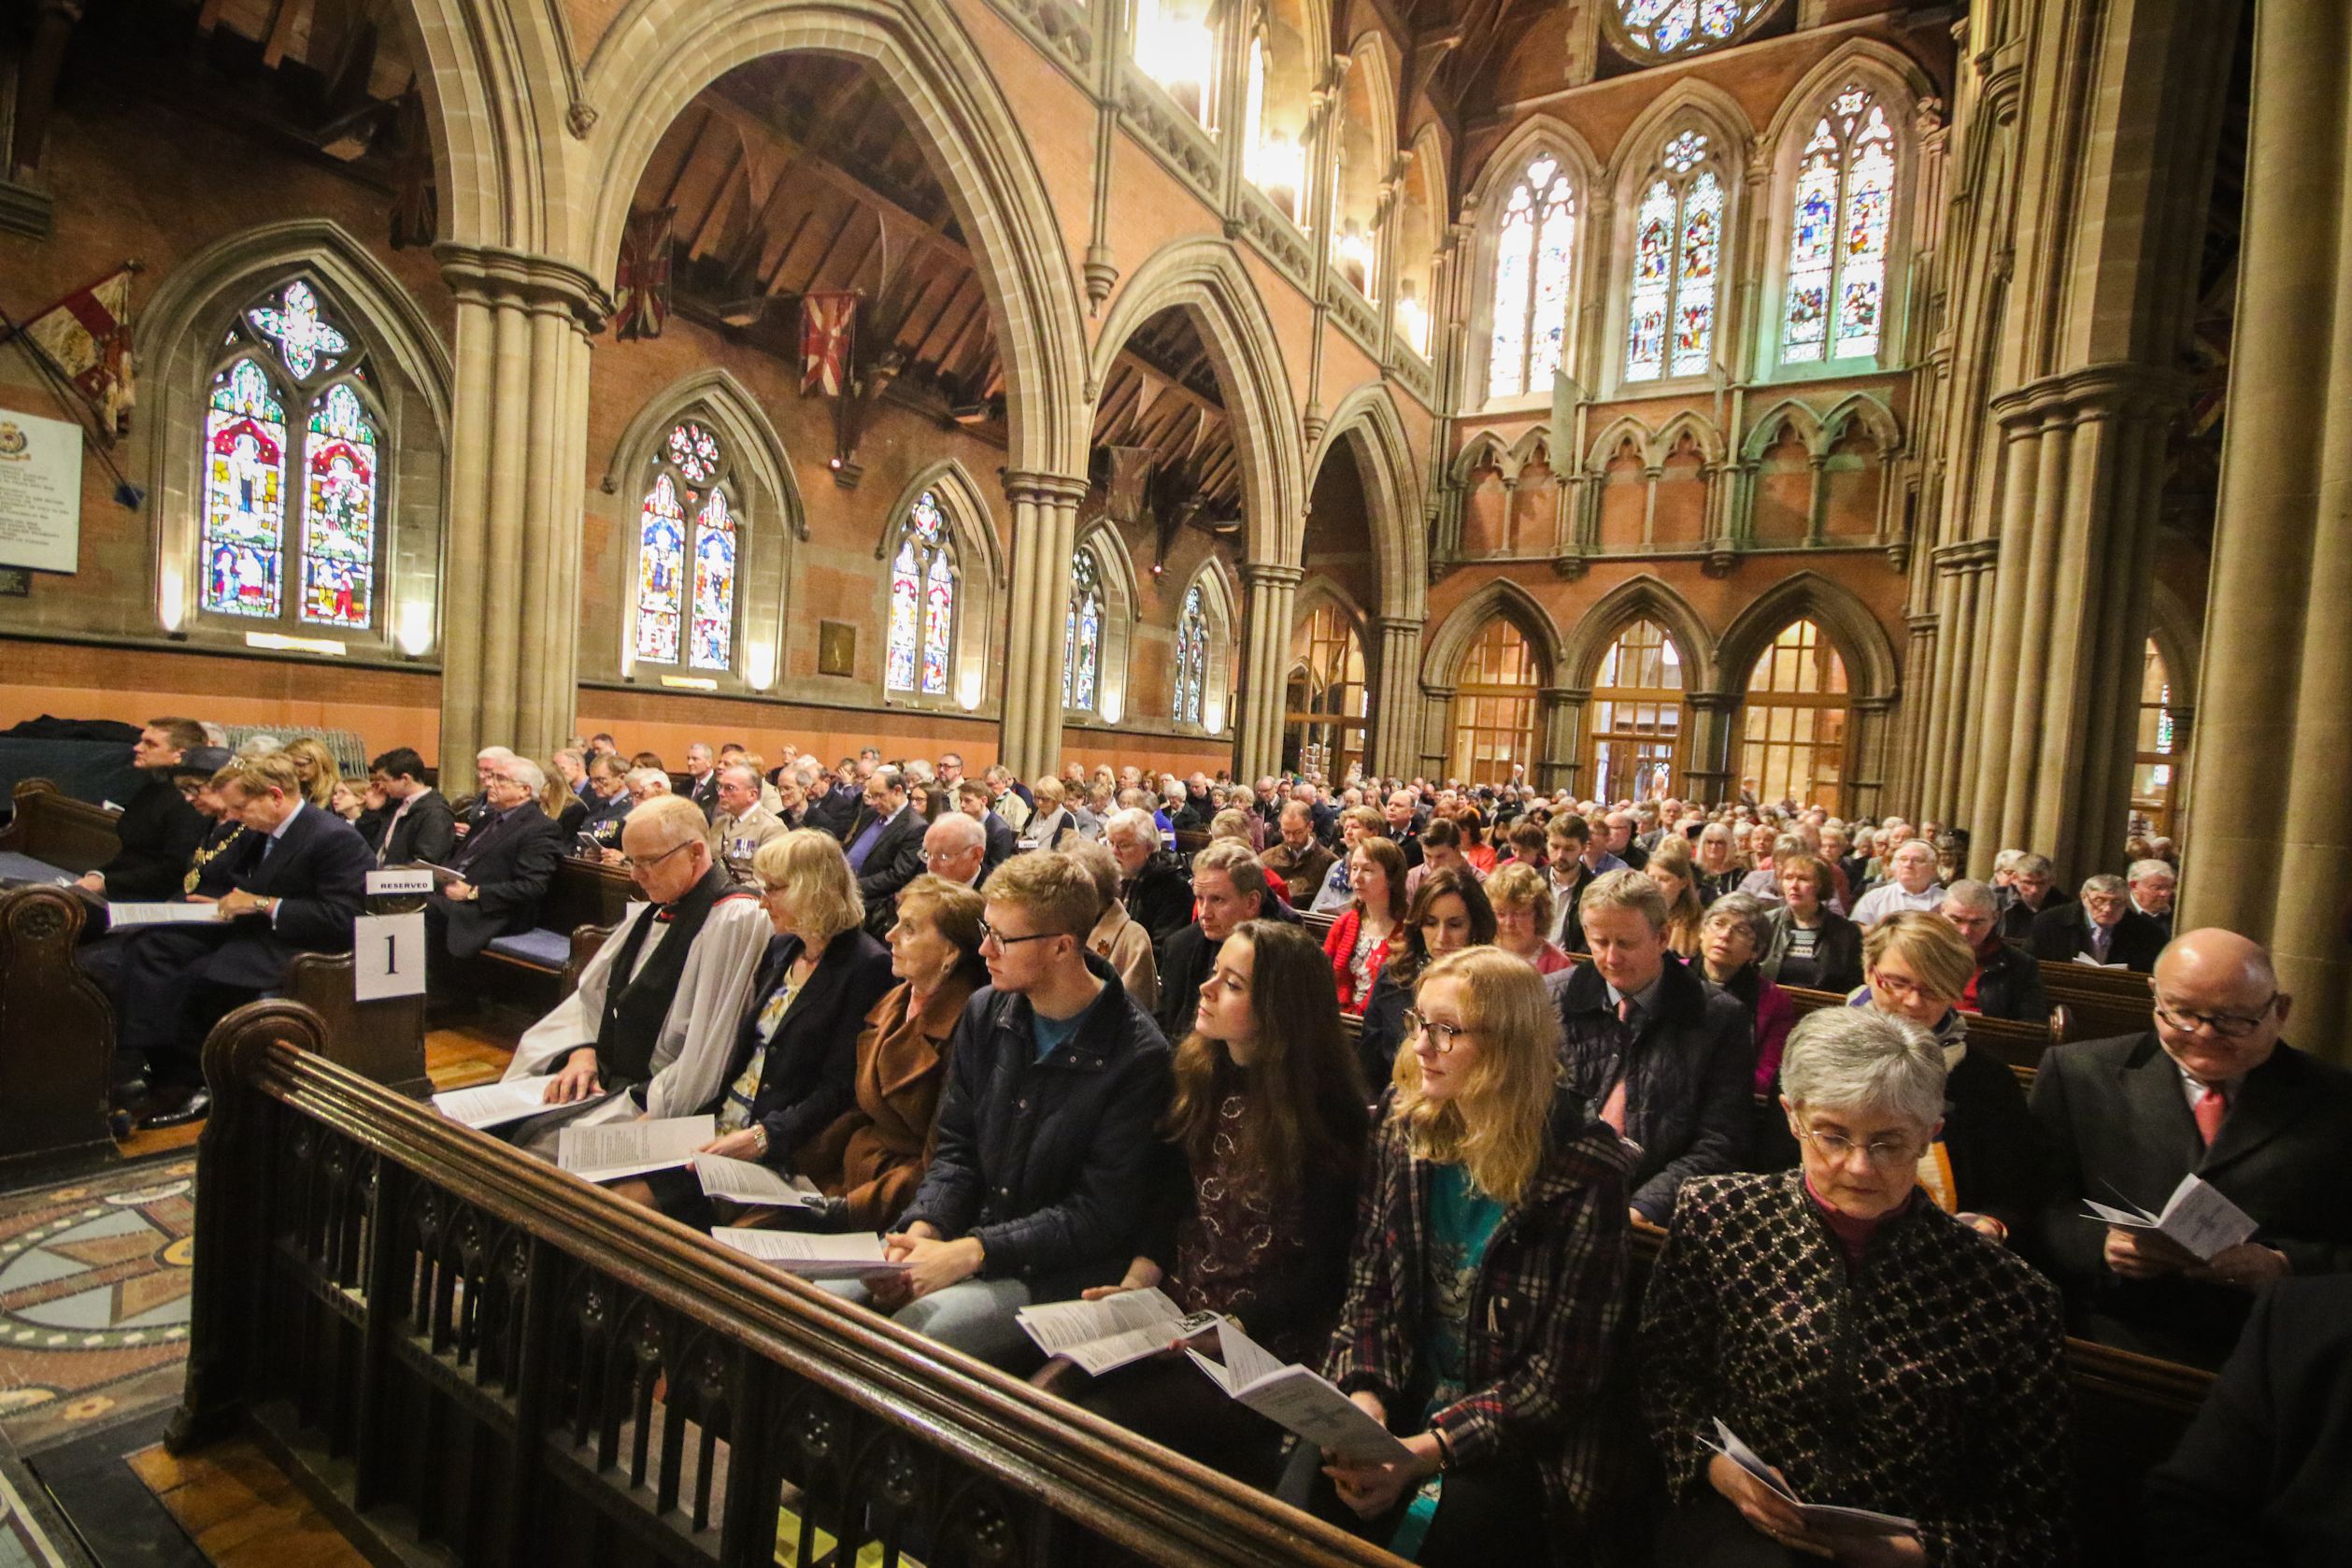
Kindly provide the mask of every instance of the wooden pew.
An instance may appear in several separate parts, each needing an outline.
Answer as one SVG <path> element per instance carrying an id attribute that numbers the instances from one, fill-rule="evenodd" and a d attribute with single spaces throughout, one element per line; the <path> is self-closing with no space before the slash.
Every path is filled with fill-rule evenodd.
<path id="1" fill-rule="evenodd" d="M 2070 1041 L 2144 1033 L 2151 1028 L 2153 1001 L 2148 976 L 2129 971 L 2099 969 L 2074 962 L 2038 961 L 2041 979 L 2052 1005 L 2066 1008 L 2067 1025 L 2063 1038 Z"/>
<path id="2" fill-rule="evenodd" d="M 1966 1014 L 1966 1033 L 1969 1044 L 1982 1048 L 2009 1065 L 2023 1083 L 2030 1088 L 2041 1056 L 2058 1038 L 2048 1026 Z M 1800 1016 L 1819 1008 L 1846 1005 L 1843 994 L 1784 986 Z"/>
<path id="3" fill-rule="evenodd" d="M 574 933 L 584 927 L 609 928 L 618 922 L 628 903 L 640 895 L 625 869 L 571 856 L 559 863 L 550 880 L 538 925 L 531 931 L 496 937 L 486 948 L 472 983 L 478 994 L 493 995 L 506 989 L 506 981 L 520 976 L 531 982 L 532 1005 L 540 1011 L 571 990 L 576 978 Z"/>
<path id="4" fill-rule="evenodd" d="M 33 886 L 0 892 L 0 1183 L 13 1185 L 26 1172 L 115 1157 L 107 1103 L 114 1033 L 111 1007 L 104 994 L 73 960 L 89 907 L 80 896 L 56 888 Z"/>
<path id="5" fill-rule="evenodd" d="M 46 779 L 29 778 L 19 781 L 13 791 L 13 817 L 0 831 L 0 852 L 24 856 L 77 877 L 110 861 L 120 848 L 114 814 L 98 805 L 69 797 Z"/>

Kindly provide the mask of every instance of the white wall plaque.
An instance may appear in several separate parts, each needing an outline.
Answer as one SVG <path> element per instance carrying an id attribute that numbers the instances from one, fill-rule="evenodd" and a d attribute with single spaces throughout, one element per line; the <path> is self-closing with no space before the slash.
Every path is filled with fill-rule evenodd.
<path id="1" fill-rule="evenodd" d="M 0 408 L 0 564 L 68 574 L 77 572 L 81 481 L 82 428 L 75 423 Z"/>

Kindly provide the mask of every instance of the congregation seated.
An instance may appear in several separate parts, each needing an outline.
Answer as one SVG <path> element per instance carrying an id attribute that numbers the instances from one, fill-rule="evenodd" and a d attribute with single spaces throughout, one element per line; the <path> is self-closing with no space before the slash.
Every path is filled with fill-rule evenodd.
<path id="1" fill-rule="evenodd" d="M 1397 1054 L 1405 1042 L 1411 1001 L 1423 969 L 1438 958 L 1464 948 L 1492 945 L 1497 930 L 1494 913 L 1477 878 L 1465 868 L 1436 870 L 1423 879 L 1406 908 L 1401 941 L 1391 934 L 1389 955 L 1373 983 L 1356 1046 L 1366 1086 L 1376 1088 L 1390 1081 Z"/>
<path id="2" fill-rule="evenodd" d="M 1748 1009 L 1755 1049 L 1754 1087 L 1757 1093 L 1767 1094 L 1776 1077 L 1781 1054 L 1796 1017 L 1794 1004 L 1781 987 L 1764 976 L 1757 961 L 1773 927 L 1767 905 L 1751 894 L 1733 892 L 1718 899 L 1708 909 L 1702 922 L 1698 971 L 1711 989 L 1732 996 Z"/>
<path id="3" fill-rule="evenodd" d="M 1264 918 L 1297 919 L 1273 896 L 1263 867 L 1245 840 L 1214 840 L 1192 858 L 1190 886 L 1198 915 L 1165 941 L 1158 963 L 1160 996 L 1156 1015 L 1163 1035 L 1187 1032 L 1201 981 L 1213 963 L 1218 948 L 1242 921 Z"/>
<path id="4" fill-rule="evenodd" d="M 279 987 L 288 962 L 300 952 L 349 952 L 372 857 L 356 830 L 331 813 L 306 803 L 294 760 L 275 752 L 234 760 L 218 778 L 221 802 L 244 825 L 227 891 L 217 899 L 217 922 L 140 928 L 124 949 L 117 984 L 118 1049 L 146 1062 L 145 1087 L 125 1083 L 123 1099 L 143 1126 L 184 1125 L 208 1114 L 210 1101 L 202 1072 L 201 1048 L 211 1025 L 237 1006 Z M 176 801 L 193 817 L 194 809 L 165 781 Z"/>
<path id="5" fill-rule="evenodd" d="M 1686 845 L 1678 841 L 1662 844 L 1647 854 L 1640 869 L 1657 884 L 1667 907 L 1666 937 L 1669 949 L 1688 962 L 1700 956 L 1700 931 L 1705 909 L 1699 897 L 1697 873 Z"/>
<path id="6" fill-rule="evenodd" d="M 896 767 L 877 766 L 864 782 L 862 806 L 844 841 L 849 867 L 855 876 L 870 933 L 887 932 L 895 893 L 923 871 L 921 846 L 928 822 L 911 805 L 904 774 Z"/>
<path id="7" fill-rule="evenodd" d="M 987 980 L 979 951 L 984 904 L 976 889 L 929 874 L 902 889 L 889 940 L 891 973 L 898 981 L 868 1011 L 854 1046 L 854 1105 L 801 1145 L 791 1164 L 834 1204 L 827 1218 L 831 1223 L 870 1233 L 891 1228 L 912 1197 L 934 1149 L 935 1115 L 947 1075 L 952 1033 L 968 1000 Z"/>
<path id="8" fill-rule="evenodd" d="M 1230 1318 L 1269 1352 L 1287 1361 L 1317 1361 L 1329 1342 L 1345 1288 L 1367 1122 L 1367 1096 L 1340 1024 L 1328 965 L 1305 932 L 1279 921 L 1243 922 L 1225 941 L 1201 987 L 1193 1025 L 1173 1056 L 1173 1096 L 1162 1134 L 1181 1160 L 1185 1179 L 1162 1183 L 1149 1236 L 1118 1284 L 1083 1291 L 1090 1300 L 1158 1286 L 1186 1313 L 1216 1312 Z M 1181 1357 L 1163 1355 L 1090 1380 L 1061 1361 L 1039 1377 L 1095 1412 L 1243 1480 L 1270 1489 L 1277 1477 L 1284 1430 L 1225 1394 Z"/>
<path id="9" fill-rule="evenodd" d="M 188 751 L 207 746 L 204 727 L 193 720 L 168 717 L 149 720 L 132 749 L 132 765 L 146 777 L 115 820 L 118 851 L 105 862 L 78 879 L 81 890 L 120 902 L 165 900 L 179 893 L 190 858 L 206 836 L 208 825 L 181 791 L 171 774 Z"/>
<path id="10" fill-rule="evenodd" d="M 1158 1027 L 1103 961 L 1085 952 L 1082 938 L 1096 918 L 1097 889 L 1078 865 L 1059 854 L 1019 855 L 989 877 L 981 950 L 991 983 L 972 996 L 951 1039 L 948 1080 L 936 1118 L 933 1156 L 887 1252 L 910 1269 L 864 1283 L 829 1281 L 827 1289 L 891 1315 L 904 1325 L 980 1359 L 1004 1365 L 1030 1359 L 1014 1312 L 1028 1304 L 1071 1299 L 1089 1287 L 1117 1283 L 1140 1247 L 1164 1152 L 1153 1134 L 1170 1105 L 1169 1050 Z"/>
<path id="11" fill-rule="evenodd" d="M 2074 903 L 2074 897 L 2055 885 L 2055 868 L 2049 858 L 2033 852 L 2016 852 L 2007 885 L 2012 898 L 2002 913 L 2001 934 L 2005 940 L 2021 945 L 2031 945 L 2035 920 L 2054 908 Z"/>
<path id="12" fill-rule="evenodd" d="M 1504 863 L 1482 884 L 1496 921 L 1495 946 L 1530 962 L 1541 975 L 1551 975 L 1571 966 L 1571 958 L 1544 934 L 1554 926 L 1553 898 L 1547 877 L 1537 867 L 1516 860 Z"/>
<path id="13" fill-rule="evenodd" d="M 2155 963 L 2153 1029 L 2143 1034 L 2055 1046 L 2042 1056 L 2031 1100 L 2049 1174 L 2040 1242 L 2082 1334 L 2127 1348 L 2207 1366 L 2218 1365 L 2237 1340 L 2253 1300 L 2278 1278 L 2352 1273 L 2352 1171 L 2343 1154 L 2352 1144 L 2352 1072 L 2302 1052 L 2282 1039 L 2292 1005 L 2262 947 L 2231 932 L 2202 929 L 2175 937 Z M 2160 1211 L 2184 1177 L 2194 1173 L 2257 1222 L 2254 1237 L 2202 1262 L 2154 1231 L 2110 1226 L 2084 1213 L 2085 1198 Z"/>
<path id="14" fill-rule="evenodd" d="M 621 920 L 581 971 L 575 990 L 522 1033 L 504 1078 L 545 1078 L 549 1113 L 512 1129 L 507 1135 L 533 1153 L 553 1158 L 561 1126 L 576 1119 L 583 1126 L 643 1116 L 663 1119 L 703 1114 L 720 1098 L 748 996 L 773 931 L 752 891 L 732 887 L 714 862 L 702 812 L 690 801 L 666 793 L 631 810 L 622 834 L 630 877 L 646 897 L 629 904 Z"/>
<path id="15" fill-rule="evenodd" d="M 753 880 L 753 860 L 762 847 L 790 831 L 777 815 L 762 803 L 762 776 L 757 768 L 738 762 L 715 769 L 711 830 L 720 861 L 733 883 L 747 886 Z"/>
<path id="16" fill-rule="evenodd" d="M 1941 905 L 1944 890 L 1937 881 L 1936 854 L 1931 843 L 1915 837 L 1901 844 L 1888 859 L 1888 879 L 1861 893 L 1850 911 L 1852 922 L 1864 930 L 1898 911 L 1931 911 Z"/>
<path id="17" fill-rule="evenodd" d="M 2056 1289 L 2012 1252 L 1991 1246 L 1921 1194 L 1914 1172 L 1945 1113 L 1944 1054 L 1924 1030 L 1892 1015 L 1859 1008 L 1815 1011 L 1791 1033 L 1781 1071 L 1781 1109 L 1803 1151 L 1799 1169 L 1774 1174 L 1709 1176 L 1685 1188 L 1643 1298 L 1638 1349 L 1643 1403 L 1670 1497 L 1654 1560 L 1679 1565 L 1797 1563 L 1826 1556 L 1848 1563 L 2070 1562 L 2067 1395 L 2062 1361 L 2063 1328 Z M 1916 1532 L 1874 1539 L 1814 1534 L 1787 1502 L 1714 1447 L 1719 1420 L 1807 1502 L 1864 1508 L 1916 1520 Z"/>
<path id="18" fill-rule="evenodd" d="M 547 778 L 535 763 L 511 756 L 492 764 L 482 793 L 490 808 L 457 847 L 448 867 L 458 875 L 425 898 L 429 975 L 439 976 L 450 961 L 472 959 L 500 935 L 535 929 L 551 877 L 563 857 L 563 833 L 538 804 Z"/>
<path id="19" fill-rule="evenodd" d="M 586 770 L 587 795 L 583 802 L 589 809 L 575 832 L 574 843 L 584 848 L 592 843 L 596 856 L 613 864 L 619 862 L 623 823 L 637 803 L 628 790 L 626 766 L 616 754 L 601 751 L 589 760 Z"/>
<path id="20" fill-rule="evenodd" d="M 2159 926 L 2168 942 L 2173 934 L 2173 910 L 2177 883 L 2177 872 L 2169 862 L 2150 856 L 2134 860 L 2129 866 L 2125 875 L 2132 912 L 2145 917 Z"/>
<path id="21" fill-rule="evenodd" d="M 2255 1301 L 2243 1337 L 2174 1454 L 2148 1477 L 2145 1500 L 2145 1561 L 2158 1568 L 2334 1568 L 2352 1560 L 2352 1498 L 2344 1482 L 2352 1470 L 2352 1276 L 2281 1280 Z"/>
<path id="22" fill-rule="evenodd" d="M 809 1144 L 857 1105 L 857 1046 L 868 1017 L 891 989 L 894 963 L 889 951 L 869 934 L 871 923 L 841 843 L 819 830 L 802 829 L 769 841 L 754 858 L 760 898 L 773 930 L 726 1062 L 723 1091 L 685 1114 L 714 1113 L 718 1136 L 703 1151 L 789 1170 L 797 1166 Z M 664 1208 L 699 1192 L 691 1174 L 677 1173 L 673 1183 L 649 1183 Z"/>
<path id="23" fill-rule="evenodd" d="M 1439 956 L 1416 978 L 1409 1037 L 1380 1103 L 1347 1268 L 1347 1289 L 1323 1373 L 1404 1441 L 1411 1459 L 1367 1466 L 1302 1448 L 1285 1490 L 1328 1520 L 1423 1565 L 1610 1561 L 1612 1538 L 1630 1525 L 1628 1471 L 1637 1462 L 1618 1416 L 1629 1394 L 1622 1344 L 1631 1149 L 1561 1077 L 1544 981 L 1520 959 L 1477 946 Z"/>
<path id="24" fill-rule="evenodd" d="M 1407 875 L 1404 855 L 1393 841 L 1377 833 L 1361 833 L 1350 855 L 1351 902 L 1335 917 L 1322 945 L 1333 970 L 1338 1005 L 1345 1013 L 1360 1017 L 1366 1011 L 1385 962 L 1403 946 L 1407 903 L 1403 888 Z"/>
<path id="25" fill-rule="evenodd" d="M 1105 840 L 1118 860 L 1121 874 L 1120 900 L 1131 918 L 1143 925 L 1153 944 L 1164 991 L 1167 974 L 1167 947 L 1172 938 L 1192 921 L 1193 892 L 1185 862 L 1162 848 L 1160 830 L 1149 812 L 1131 806 L 1119 809 L 1106 821 Z"/>
<path id="26" fill-rule="evenodd" d="M 1691 1177 L 1740 1169 L 1747 1150 L 1756 1051 L 1748 1008 L 1735 997 L 1714 991 L 1664 946 L 1665 901 L 1646 874 L 1625 871 L 1603 875 L 1585 890 L 1580 916 L 1592 960 L 1549 978 L 1557 1008 L 1565 1079 L 1609 1126 L 1638 1148 L 1632 1176 L 1632 1207 L 1646 1222 L 1662 1225 L 1673 1212 L 1677 1190 Z"/>
<path id="27" fill-rule="evenodd" d="M 1018 851 L 1018 838 L 1012 827 L 991 807 L 990 787 L 982 780 L 963 779 L 955 786 L 955 800 L 959 811 L 982 826 L 985 848 L 981 875 L 983 878 Z"/>
<path id="28" fill-rule="evenodd" d="M 1829 880 L 1828 863 L 1808 853 L 1789 856 L 1778 871 L 1780 901 L 1768 911 L 1769 937 L 1758 962 L 1764 976 L 1785 986 L 1844 992 L 1861 982 L 1861 932 L 1858 926 L 1825 903 Z"/>
<path id="29" fill-rule="evenodd" d="M 1558 925 L 1550 934 L 1554 944 L 1572 956 L 1589 950 L 1580 922 L 1579 905 L 1583 891 L 1608 868 L 1601 862 L 1610 859 L 1596 844 L 1593 833 L 1581 814 L 1565 812 L 1553 816 L 1547 828 L 1550 872 Z"/>
<path id="30" fill-rule="evenodd" d="M 1313 813 L 1307 803 L 1293 799 L 1282 805 L 1277 820 L 1279 838 L 1261 853 L 1262 863 L 1285 888 L 1289 904 L 1304 909 L 1314 904 L 1335 860 L 1334 853 L 1315 839 Z"/>
<path id="31" fill-rule="evenodd" d="M 1420 862 L 1409 868 L 1404 886 L 1408 901 L 1416 894 L 1424 879 L 1438 871 L 1449 871 L 1475 880 L 1483 880 L 1482 875 L 1469 862 L 1463 832 L 1455 819 L 1435 816 L 1419 831 L 1418 841 L 1423 854 Z"/>
<path id="32" fill-rule="evenodd" d="M 1076 837 L 1066 840 L 1062 853 L 1071 857 L 1093 878 L 1102 901 L 1100 914 L 1085 939 L 1086 949 L 1107 962 L 1129 992 L 1147 1011 L 1157 1013 L 1160 987 L 1157 961 L 1147 931 L 1129 915 L 1118 896 L 1120 879 L 1119 861 L 1107 846 L 1098 840 Z"/>
<path id="33" fill-rule="evenodd" d="M 2088 878 L 2081 885 L 2079 901 L 2044 910 L 2032 920 L 2028 947 L 2035 959 L 2056 962 L 2087 959 L 2104 966 L 2127 968 L 2141 973 L 2149 973 L 2167 940 L 2165 930 L 2157 920 L 2131 908 L 2127 886 L 2121 877 L 2103 874 Z"/>
<path id="34" fill-rule="evenodd" d="M 1696 842 L 1696 864 L 1702 902 L 1708 907 L 1726 893 L 1737 891 L 1746 875 L 1736 859 L 1731 828 L 1720 822 L 1709 822 L 1703 827 Z"/>
<path id="35" fill-rule="evenodd" d="M 926 874 L 969 888 L 977 888 L 990 865 L 988 831 L 978 820 L 962 810 L 948 810 L 932 820 L 925 830 L 920 848 Z"/>

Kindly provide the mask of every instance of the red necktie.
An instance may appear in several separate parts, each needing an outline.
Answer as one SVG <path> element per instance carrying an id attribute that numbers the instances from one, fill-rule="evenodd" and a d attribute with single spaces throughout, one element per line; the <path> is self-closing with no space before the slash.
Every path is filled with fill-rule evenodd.
<path id="1" fill-rule="evenodd" d="M 1608 1094 L 1599 1113 L 1600 1119 L 1612 1128 L 1622 1138 L 1625 1134 L 1627 1083 L 1630 1073 L 1630 1062 Z M 1616 1009 L 1618 1021 L 1631 1032 L 1633 1005 L 1631 997 L 1620 997 Z"/>
<path id="2" fill-rule="evenodd" d="M 2226 1090 L 2221 1085 L 2208 1086 L 2194 1107 L 2193 1115 L 2204 1145 L 2209 1148 L 2218 1135 L 2229 1108 Z"/>

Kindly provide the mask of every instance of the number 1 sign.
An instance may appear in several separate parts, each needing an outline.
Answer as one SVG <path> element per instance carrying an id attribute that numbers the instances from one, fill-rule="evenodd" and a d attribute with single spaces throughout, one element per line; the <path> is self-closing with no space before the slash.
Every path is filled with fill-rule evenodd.
<path id="1" fill-rule="evenodd" d="M 425 990 L 425 921 L 421 910 L 406 914 L 358 917 L 354 923 L 354 1000 L 363 1002 L 423 994 Z"/>

